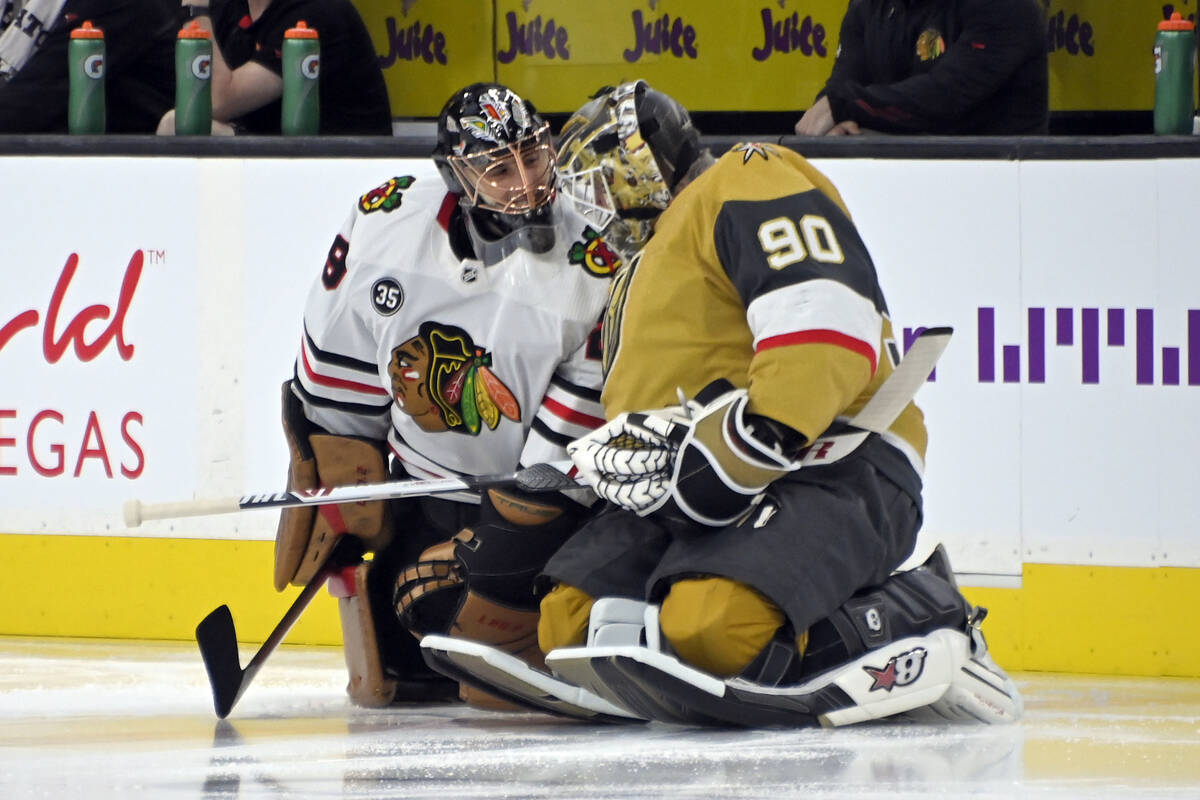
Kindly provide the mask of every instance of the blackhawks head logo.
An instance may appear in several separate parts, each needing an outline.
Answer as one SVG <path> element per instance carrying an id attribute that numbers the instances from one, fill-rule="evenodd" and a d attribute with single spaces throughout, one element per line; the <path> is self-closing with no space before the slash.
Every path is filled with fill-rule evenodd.
<path id="1" fill-rule="evenodd" d="M 456 431 L 476 436 L 484 425 L 495 430 L 502 415 L 519 423 L 521 412 L 518 401 L 508 388 L 491 370 L 492 356 L 485 348 L 476 346 L 465 331 L 455 326 L 426 322 L 421 324 L 418 334 L 393 349 L 389 366 L 393 398 L 402 411 L 410 415 L 421 429 L 429 432 Z"/>
<path id="2" fill-rule="evenodd" d="M 570 247 L 567 254 L 569 263 L 582 265 L 591 274 L 598 277 L 607 277 L 613 274 L 621 264 L 620 258 L 617 254 L 591 226 L 585 226 L 583 233 L 585 239 L 581 242 L 574 242 Z"/>
<path id="3" fill-rule="evenodd" d="M 939 31 L 935 29 L 927 29 L 919 35 L 916 45 L 916 55 L 921 62 L 926 62 L 934 60 L 942 56 L 946 50 L 945 40 Z"/>
<path id="4" fill-rule="evenodd" d="M 390 179 L 386 182 L 360 197 L 359 208 L 364 213 L 379 211 L 389 212 L 402 205 L 402 192 L 408 188 L 415 182 L 415 178 L 411 176 L 398 176 Z"/>

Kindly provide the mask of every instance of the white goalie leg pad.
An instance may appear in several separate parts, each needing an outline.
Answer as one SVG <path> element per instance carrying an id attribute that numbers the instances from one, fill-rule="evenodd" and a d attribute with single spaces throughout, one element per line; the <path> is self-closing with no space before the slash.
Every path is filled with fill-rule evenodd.
<path id="1" fill-rule="evenodd" d="M 653 673 L 686 683 L 692 688 L 719 698 L 724 696 L 726 687 L 723 681 L 685 664 L 672 655 L 640 646 L 612 646 L 608 647 L 581 647 L 556 649 L 547 655 L 546 664 L 554 673 L 634 713 L 649 719 L 679 724 L 690 724 L 689 720 L 680 718 L 671 710 L 666 710 L 657 703 L 657 686 L 642 683 L 630 675 L 627 666 L 614 671 L 613 666 L 617 664 L 636 664 Z"/>
<path id="2" fill-rule="evenodd" d="M 970 642 L 965 632 L 949 629 L 939 629 L 926 635 L 906 638 L 874 650 L 805 684 L 802 688 L 810 692 L 818 684 L 833 684 L 843 690 L 853 702 L 851 706 L 821 714 L 821 723 L 832 728 L 891 716 L 928 706 L 940 700 L 952 685 L 956 673 L 970 659 Z M 787 694 L 790 687 L 781 687 L 774 690 L 759 689 L 758 692 Z"/>
<path id="3" fill-rule="evenodd" d="M 836 727 L 890 717 L 935 703 L 945 695 L 962 665 L 969 660 L 970 647 L 966 633 L 944 628 L 925 635 L 898 640 L 799 685 L 767 686 L 738 678 L 723 680 L 685 664 L 671 655 L 641 647 L 624 646 L 556 649 L 546 656 L 547 666 L 556 674 L 622 706 L 621 692 L 630 693 L 629 680 L 642 692 L 640 702 L 635 689 L 633 703 L 650 701 L 649 707 L 632 709 L 658 720 L 688 724 L 707 724 L 786 725 L 791 724 Z M 610 686 L 604 679 L 608 663 L 641 664 L 637 670 L 621 667 L 618 677 L 625 685 Z M 679 718 L 678 708 L 691 707 L 698 716 Z M 666 705 L 656 698 L 668 697 Z"/>
<path id="4" fill-rule="evenodd" d="M 592 668 L 593 658 L 602 659 L 615 653 L 634 656 L 652 653 L 657 655 L 660 648 L 660 634 L 658 624 L 658 606 L 626 598 L 600 598 L 595 601 L 590 614 L 587 646 L 557 648 L 547 655 L 546 664 L 553 674 L 561 679 L 578 686 L 618 707 L 625 708 L 620 698 Z"/>
<path id="5" fill-rule="evenodd" d="M 970 655 L 954 674 L 950 686 L 942 697 L 927 706 L 905 713 L 903 717 L 911 721 L 925 723 L 960 722 L 998 724 L 1015 722 L 1023 716 L 1023 700 L 1016 685 L 1003 669 L 996 664 L 989 654 L 982 632 L 975 626 L 970 631 Z"/>
<path id="6" fill-rule="evenodd" d="M 527 705 L 571 718 L 614 721 L 642 719 L 581 687 L 556 678 L 493 646 L 464 639 L 437 635 L 426 635 L 421 641 L 421 646 L 431 666 L 461 681 L 472 680 L 509 699 L 520 699 Z"/>

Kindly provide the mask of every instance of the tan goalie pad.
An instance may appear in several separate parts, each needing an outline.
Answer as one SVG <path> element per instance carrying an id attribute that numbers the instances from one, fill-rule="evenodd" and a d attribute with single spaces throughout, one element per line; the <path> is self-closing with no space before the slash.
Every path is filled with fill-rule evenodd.
<path id="1" fill-rule="evenodd" d="M 376 632 L 376 628 L 371 611 L 367 587 L 369 563 L 362 563 L 355 570 L 356 594 L 350 597 L 339 598 L 338 605 L 344 643 L 344 654 L 349 676 L 347 692 L 354 704 L 364 707 L 375 708 L 389 706 L 394 698 L 396 687 L 396 681 L 385 677 Z"/>
<path id="2" fill-rule="evenodd" d="M 450 636 L 489 644 L 517 657 L 538 668 L 544 668 L 544 657 L 537 643 L 538 612 L 514 609 L 486 599 L 468 591 L 462 606 L 451 627 Z"/>
<path id="3" fill-rule="evenodd" d="M 302 527 L 303 518 L 298 515 L 293 521 L 286 513 L 281 516 L 276 545 L 277 556 L 275 578 L 276 589 L 281 590 L 289 581 L 294 585 L 304 585 L 311 579 L 330 552 L 340 532 L 348 532 L 363 540 L 367 552 L 377 551 L 386 546 L 391 538 L 391 528 L 385 501 L 363 501 L 337 505 L 329 511 L 310 516 L 311 523 L 307 531 Z M 362 439 L 324 434 L 313 434 L 308 440 L 315 457 L 317 485 L 331 487 L 382 482 L 387 478 L 383 454 L 374 443 Z M 302 552 L 294 568 L 289 570 L 296 551 Z M 331 523 L 327 516 L 332 516 L 336 523 Z"/>
<path id="4" fill-rule="evenodd" d="M 463 582 L 459 563 L 454 555 L 456 539 L 451 539 L 427 548 L 420 556 L 420 560 L 399 573 L 396 583 L 397 587 L 406 587 L 405 591 L 397 593 L 395 598 L 397 614 L 404 620 L 404 616 L 414 602 L 429 592 L 456 586 Z"/>
<path id="5" fill-rule="evenodd" d="M 488 494 L 493 507 L 500 516 L 510 522 L 523 527 L 534 527 L 551 522 L 563 514 L 563 508 L 557 504 L 535 502 L 523 497 L 497 489 L 489 489 Z"/>
<path id="6" fill-rule="evenodd" d="M 516 610 L 485 599 L 468 591 L 466 598 L 451 628 L 450 635 L 492 645 L 540 669 L 545 669 L 544 655 L 538 646 L 537 637 L 538 612 Z M 460 684 L 460 699 L 476 708 L 504 711 L 523 711 L 528 710 L 465 684 Z"/>

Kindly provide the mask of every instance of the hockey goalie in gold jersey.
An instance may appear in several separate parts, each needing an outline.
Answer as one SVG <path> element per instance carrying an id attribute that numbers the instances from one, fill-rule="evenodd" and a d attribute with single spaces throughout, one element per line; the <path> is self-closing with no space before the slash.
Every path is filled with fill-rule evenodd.
<path id="1" fill-rule="evenodd" d="M 615 279 L 604 326 L 605 426 L 568 446 L 576 465 L 609 506 L 558 550 L 545 569 L 556 585 L 541 603 L 539 635 L 549 666 L 641 716 L 687 724 L 840 723 L 932 708 L 939 716 L 999 720 L 1020 716 L 1020 699 L 1011 680 L 990 659 L 977 624 L 983 615 L 961 598 L 942 549 L 918 569 L 894 573 L 913 552 L 921 522 L 926 429 L 918 406 L 905 401 L 878 431 L 839 439 L 896 368 L 901 356 L 874 264 L 841 196 L 828 179 L 797 153 L 776 144 L 740 143 L 715 160 L 702 147 L 689 115 L 677 102 L 640 81 L 603 90 L 566 123 L 558 145 L 565 188 L 627 263 Z M 626 659 L 588 656 L 610 622 L 631 635 Z M 737 683 L 715 701 L 710 679 Z"/>

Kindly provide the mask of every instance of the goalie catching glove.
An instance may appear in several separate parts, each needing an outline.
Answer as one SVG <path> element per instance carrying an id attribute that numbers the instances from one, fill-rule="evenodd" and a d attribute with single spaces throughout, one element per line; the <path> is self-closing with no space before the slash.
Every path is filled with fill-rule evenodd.
<path id="1" fill-rule="evenodd" d="M 656 411 L 623 413 L 598 430 L 569 444 L 567 450 L 583 476 L 602 498 L 645 517 L 656 512 L 714 527 L 734 523 L 758 502 L 769 483 L 801 466 L 795 457 L 804 443 L 802 435 L 773 420 L 747 412 L 748 395 L 745 389 L 736 389 L 726 380 L 717 380 L 705 387 L 696 397 L 680 406 Z"/>
<path id="2" fill-rule="evenodd" d="M 576 529 L 588 511 L 562 495 L 528 495 L 517 490 L 491 488 L 483 495 L 478 523 L 462 530 L 451 539 L 427 548 L 415 563 L 400 573 L 395 587 L 395 608 L 402 624 L 419 638 L 428 633 L 446 634 L 489 644 L 536 665 L 541 665 L 541 653 L 537 645 L 538 602 L 534 584 L 548 559 Z"/>

